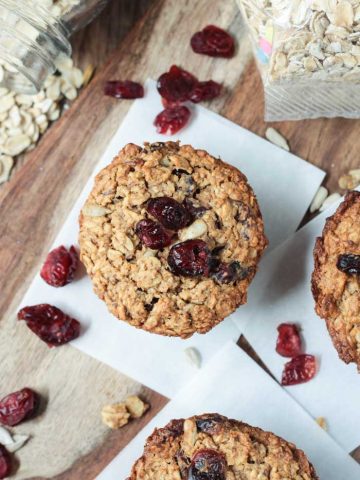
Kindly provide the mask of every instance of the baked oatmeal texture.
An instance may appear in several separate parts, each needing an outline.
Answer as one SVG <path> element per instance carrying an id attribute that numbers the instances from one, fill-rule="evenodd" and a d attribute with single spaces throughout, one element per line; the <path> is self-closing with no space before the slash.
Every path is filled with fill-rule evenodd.
<path id="1" fill-rule="evenodd" d="M 317 238 L 314 250 L 314 269 L 312 277 L 312 291 L 316 303 L 315 308 L 317 314 L 326 321 L 327 328 L 340 358 L 346 363 L 355 362 L 360 370 L 360 299 L 359 276 L 355 274 L 350 274 L 340 270 L 337 265 L 340 256 L 345 254 L 360 255 L 360 192 L 352 191 L 347 194 L 344 200 L 333 215 L 327 219 L 321 237 Z"/>
<path id="2" fill-rule="evenodd" d="M 91 279 L 96 293 L 107 305 L 112 314 L 134 326 L 157 334 L 187 338 L 196 332 L 206 333 L 247 300 L 247 290 L 256 272 L 258 263 L 267 244 L 262 218 L 256 198 L 244 175 L 240 171 L 203 151 L 177 142 L 160 142 L 141 146 L 127 144 L 114 160 L 96 176 L 94 186 L 80 214 L 80 229 L 79 240 L 82 260 Z M 162 249 L 152 249 L 143 244 L 138 234 L 139 222 L 145 219 L 155 220 L 147 210 L 148 200 L 165 197 L 190 206 L 196 212 L 191 224 L 175 232 L 171 244 Z M 206 247 L 221 265 L 225 265 L 225 272 L 203 275 L 186 276 L 172 270 L 169 259 L 172 245 L 194 239 L 206 242 Z"/>
<path id="3" fill-rule="evenodd" d="M 143 454 L 135 463 L 128 480 L 271 480 L 314 480 L 318 479 L 313 467 L 304 453 L 294 445 L 271 433 L 235 420 L 231 420 L 217 414 L 206 414 L 185 419 L 173 420 L 163 428 L 156 429 L 147 440 Z"/>

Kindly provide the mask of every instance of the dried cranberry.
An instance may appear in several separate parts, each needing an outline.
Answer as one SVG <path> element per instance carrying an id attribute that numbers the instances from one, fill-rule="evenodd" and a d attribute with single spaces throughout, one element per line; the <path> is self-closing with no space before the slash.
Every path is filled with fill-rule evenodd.
<path id="1" fill-rule="evenodd" d="M 165 109 L 157 115 L 154 121 L 154 124 L 157 128 L 157 132 L 161 134 L 173 135 L 183 128 L 188 122 L 190 118 L 191 113 L 189 109 L 185 106 L 176 106 L 178 107 L 167 108 Z"/>
<path id="2" fill-rule="evenodd" d="M 0 423 L 7 426 L 14 426 L 31 417 L 35 414 L 39 403 L 39 398 L 35 391 L 25 387 L 24 389 L 10 394 L 0 400 Z"/>
<path id="3" fill-rule="evenodd" d="M 175 102 L 180 103 L 188 100 L 190 93 L 198 82 L 196 77 L 176 65 L 173 65 L 168 72 L 165 73 L 160 76 L 157 82 L 157 88 L 162 98 L 166 99 L 169 102 Z"/>
<path id="4" fill-rule="evenodd" d="M 293 324 L 289 324 L 283 323 L 278 326 L 278 336 L 277 340 L 276 349 L 277 353 L 285 357 L 294 357 L 301 354 L 302 348 L 300 335 L 297 326 Z"/>
<path id="5" fill-rule="evenodd" d="M 170 250 L 168 258 L 168 263 L 172 272 L 177 275 L 190 276 L 188 277 L 201 276 L 208 276 L 211 268 L 211 255 L 206 243 L 204 241 L 195 239 L 175 244 Z"/>
<path id="6" fill-rule="evenodd" d="M 114 97 L 120 99 L 133 99 L 140 98 L 144 97 L 144 89 L 142 85 L 138 83 L 131 81 L 109 81 L 105 83 L 104 91 L 105 95 Z"/>
<path id="7" fill-rule="evenodd" d="M 202 101 L 211 100 L 215 98 L 220 95 L 221 89 L 222 88 L 221 84 L 211 80 L 207 81 L 197 83 L 191 92 L 189 98 L 193 103 L 198 103 Z"/>
<path id="8" fill-rule="evenodd" d="M 40 275 L 45 282 L 54 287 L 60 287 L 64 286 L 72 281 L 79 262 L 78 254 L 74 246 L 71 246 L 68 251 L 63 245 L 49 252 L 49 253 L 41 270 Z"/>
<path id="9" fill-rule="evenodd" d="M 341 271 L 348 274 L 353 275 L 360 275 L 360 255 L 350 254 L 341 254 L 343 255 L 339 255 L 336 266 Z"/>
<path id="10" fill-rule="evenodd" d="M 235 47 L 233 37 L 228 33 L 222 29 L 213 25 L 209 25 L 202 30 L 194 34 L 191 39 L 191 46 L 194 52 L 215 57 L 222 57 L 229 58 L 234 55 Z"/>
<path id="11" fill-rule="evenodd" d="M 226 263 L 222 262 L 215 271 L 213 275 L 214 279 L 221 284 L 227 284 L 241 280 L 245 279 L 248 275 L 249 269 L 242 267 L 239 262 L 235 261 L 230 263 Z"/>
<path id="12" fill-rule="evenodd" d="M 9 476 L 11 472 L 11 459 L 9 454 L 5 447 L 1 444 L 0 445 L 0 479 L 3 479 Z"/>
<path id="13" fill-rule="evenodd" d="M 213 434 L 216 432 L 217 428 L 221 422 L 222 421 L 222 417 L 220 415 L 216 414 L 212 414 L 207 417 L 203 417 L 196 420 L 196 424 L 197 428 L 198 431 Z"/>
<path id="14" fill-rule="evenodd" d="M 156 198 L 150 199 L 147 205 L 147 211 L 161 223 L 165 228 L 176 231 L 187 226 L 191 223 L 192 219 L 190 214 L 182 204 L 173 199 L 169 197 L 160 197 Z"/>
<path id="15" fill-rule="evenodd" d="M 281 384 L 284 386 L 289 386 L 308 382 L 310 380 L 315 376 L 316 372 L 316 360 L 314 356 L 306 354 L 302 354 L 295 357 L 291 360 L 285 364 L 282 376 Z"/>
<path id="16" fill-rule="evenodd" d="M 161 98 L 161 102 L 165 109 L 168 108 L 173 108 L 181 105 L 183 102 L 170 101 L 162 97 Z"/>
<path id="17" fill-rule="evenodd" d="M 188 476 L 188 480 L 226 480 L 226 473 L 227 469 L 225 456 L 221 453 L 215 450 L 209 449 L 203 449 L 196 452 L 193 457 L 191 463 Z"/>
<path id="18" fill-rule="evenodd" d="M 183 203 L 185 207 L 193 217 L 198 218 L 202 217 L 205 212 L 210 209 L 203 206 L 199 206 L 199 207 L 196 206 L 187 198 L 186 197 Z"/>
<path id="19" fill-rule="evenodd" d="M 172 235 L 163 228 L 159 223 L 149 219 L 143 219 L 137 223 L 135 231 L 141 242 L 147 247 L 158 250 L 164 248 L 170 244 L 172 240 Z"/>
<path id="20" fill-rule="evenodd" d="M 40 304 L 21 309 L 18 313 L 18 320 L 25 320 L 28 327 L 31 330 L 42 340 L 47 343 L 49 347 L 63 345 L 78 337 L 80 333 L 80 323 L 76 320 L 67 315 L 58 308 L 48 304 Z"/>

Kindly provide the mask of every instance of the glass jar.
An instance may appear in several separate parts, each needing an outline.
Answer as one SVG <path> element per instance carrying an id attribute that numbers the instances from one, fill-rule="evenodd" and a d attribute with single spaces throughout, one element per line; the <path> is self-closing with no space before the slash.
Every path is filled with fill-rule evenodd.
<path id="1" fill-rule="evenodd" d="M 40 90 L 46 78 L 56 70 L 57 59 L 62 55 L 71 56 L 71 48 L 69 40 L 72 33 L 86 25 L 98 14 L 109 0 L 0 0 L 0 85 L 19 92 L 31 94 Z"/>

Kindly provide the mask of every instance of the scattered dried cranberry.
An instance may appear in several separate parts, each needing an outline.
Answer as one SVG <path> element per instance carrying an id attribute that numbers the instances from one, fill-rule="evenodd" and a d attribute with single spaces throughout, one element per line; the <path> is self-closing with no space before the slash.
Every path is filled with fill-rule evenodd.
<path id="1" fill-rule="evenodd" d="M 243 268 L 238 261 L 234 261 L 230 263 L 220 263 L 213 275 L 214 279 L 218 282 L 222 284 L 228 284 L 234 282 L 238 280 L 242 280 L 246 278 L 249 272 L 249 269 Z"/>
<path id="2" fill-rule="evenodd" d="M 191 113 L 189 109 L 185 106 L 176 106 L 178 107 L 167 108 L 165 109 L 157 115 L 154 121 L 154 124 L 157 128 L 157 132 L 161 134 L 173 135 L 183 128 L 188 122 L 190 118 Z"/>
<path id="3" fill-rule="evenodd" d="M 143 219 L 137 223 L 135 231 L 141 242 L 146 246 L 152 249 L 162 249 L 171 244 L 172 239 L 172 235 L 163 228 L 159 223 L 149 219 Z"/>
<path id="4" fill-rule="evenodd" d="M 235 49 L 234 40 L 231 35 L 222 29 L 213 25 L 209 25 L 202 30 L 194 34 L 191 39 L 191 46 L 194 52 L 215 57 L 222 57 L 229 58 L 233 56 Z"/>
<path id="5" fill-rule="evenodd" d="M 285 364 L 282 376 L 281 384 L 284 386 L 289 386 L 308 382 L 310 380 L 315 376 L 316 372 L 316 360 L 314 356 L 306 354 L 302 354 L 295 357 L 291 360 Z"/>
<path id="6" fill-rule="evenodd" d="M 215 98 L 220 95 L 221 89 L 222 88 L 221 84 L 211 80 L 208 81 L 198 82 L 193 89 L 190 94 L 189 99 L 194 103 L 198 103 L 202 101 L 211 100 Z"/>
<path id="7" fill-rule="evenodd" d="M 140 98 L 144 97 L 144 90 L 143 86 L 138 83 L 131 81 L 109 81 L 105 83 L 104 91 L 105 95 L 114 97 L 120 99 L 133 99 Z"/>
<path id="8" fill-rule="evenodd" d="M 7 426 L 14 426 L 31 417 L 35 414 L 39 403 L 39 398 L 36 392 L 28 388 L 25 388 L 21 390 L 10 394 L 0 400 L 0 423 Z"/>
<path id="9" fill-rule="evenodd" d="M 172 108 L 177 107 L 183 103 L 184 102 L 176 102 L 170 101 L 162 97 L 161 96 L 161 101 L 164 108 Z"/>
<path id="10" fill-rule="evenodd" d="M 60 287 L 64 286 L 72 281 L 79 262 L 78 254 L 74 246 L 71 246 L 68 251 L 63 245 L 49 252 L 49 253 L 41 270 L 40 275 L 45 282 L 54 287 Z"/>
<path id="11" fill-rule="evenodd" d="M 210 209 L 203 206 L 196 207 L 188 198 L 185 198 L 184 202 L 183 203 L 185 207 L 193 217 L 198 218 L 202 217 L 205 212 Z"/>
<path id="12" fill-rule="evenodd" d="M 343 255 L 339 255 L 336 266 L 341 271 L 348 274 L 353 275 L 360 275 L 360 255 L 350 254 L 341 254 Z"/>
<path id="13" fill-rule="evenodd" d="M 184 206 L 175 200 L 169 197 L 160 197 L 156 198 L 150 199 L 147 205 L 147 211 L 161 223 L 165 228 L 176 231 L 187 226 L 191 223 L 192 219 L 191 215 Z"/>
<path id="14" fill-rule="evenodd" d="M 190 93 L 198 82 L 197 78 L 190 73 L 175 65 L 173 65 L 168 72 L 165 73 L 160 76 L 157 83 L 157 88 L 162 98 L 166 99 L 168 102 L 179 103 L 187 101 L 189 97 Z"/>
<path id="15" fill-rule="evenodd" d="M 215 450 L 209 449 L 202 449 L 195 453 L 192 459 L 191 464 L 189 469 L 188 480 L 226 480 L 226 470 L 227 470 L 225 458 L 223 454 Z"/>
<path id="16" fill-rule="evenodd" d="M 188 277 L 201 276 L 208 276 L 211 269 L 211 255 L 206 243 L 204 241 L 195 239 L 175 244 L 170 250 L 168 258 L 168 263 L 172 272 L 177 275 L 190 276 Z"/>
<path id="17" fill-rule="evenodd" d="M 5 447 L 1 444 L 0 445 L 0 479 L 3 479 L 9 476 L 11 472 L 11 459 L 9 454 Z"/>
<path id="18" fill-rule="evenodd" d="M 295 357 L 301 354 L 302 350 L 301 340 L 300 336 L 299 331 L 296 325 L 283 323 L 278 326 L 278 336 L 277 340 L 276 349 L 277 353 L 285 357 Z"/>
<path id="19" fill-rule="evenodd" d="M 18 313 L 18 320 L 25 320 L 28 327 L 31 330 L 42 340 L 47 343 L 49 347 L 63 345 L 78 337 L 80 333 L 80 323 L 66 314 L 56 307 L 46 304 L 39 304 L 21 309 Z"/>

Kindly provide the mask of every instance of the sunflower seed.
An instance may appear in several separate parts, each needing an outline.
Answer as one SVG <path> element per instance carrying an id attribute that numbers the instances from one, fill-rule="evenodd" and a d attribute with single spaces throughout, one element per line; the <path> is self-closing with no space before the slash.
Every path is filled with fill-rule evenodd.
<path id="1" fill-rule="evenodd" d="M 290 149 L 287 141 L 278 131 L 271 127 L 267 128 L 267 129 L 265 133 L 265 137 L 272 143 L 287 151 L 290 151 Z"/>
<path id="2" fill-rule="evenodd" d="M 206 224 L 203 220 L 199 219 L 197 219 L 188 227 L 180 231 L 179 236 L 182 242 L 191 239 L 199 238 L 200 237 L 206 233 L 208 229 Z"/>
<path id="3" fill-rule="evenodd" d="M 320 187 L 316 194 L 315 195 L 313 200 L 310 206 L 310 213 L 314 213 L 315 211 L 319 210 L 328 195 L 328 191 L 325 187 L 321 186 Z"/>
<path id="4" fill-rule="evenodd" d="M 94 217 L 100 217 L 105 215 L 111 213 L 111 210 L 96 204 L 88 204 L 83 207 L 82 212 L 85 216 Z"/>
<path id="5" fill-rule="evenodd" d="M 184 353 L 188 362 L 192 365 L 197 368 L 200 368 L 201 366 L 202 361 L 200 352 L 197 349 L 193 347 L 189 347 L 184 350 Z"/>
<path id="6" fill-rule="evenodd" d="M 325 211 L 328 207 L 341 198 L 341 195 L 338 193 L 334 193 L 332 194 L 326 198 L 322 205 L 320 209 L 320 213 L 321 212 Z"/>

